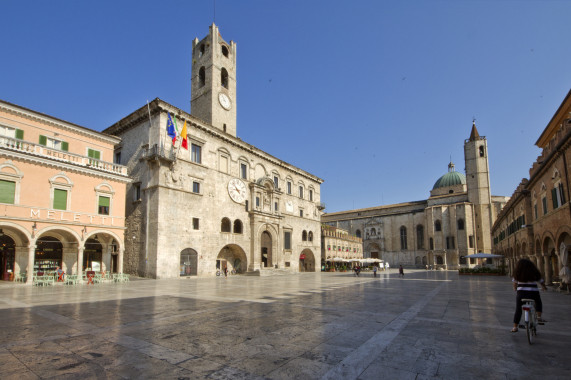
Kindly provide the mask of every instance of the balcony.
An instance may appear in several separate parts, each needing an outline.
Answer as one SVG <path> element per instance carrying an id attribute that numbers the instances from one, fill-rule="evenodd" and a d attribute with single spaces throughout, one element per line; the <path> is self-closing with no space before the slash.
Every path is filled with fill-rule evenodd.
<path id="1" fill-rule="evenodd" d="M 320 211 L 325 209 L 326 207 L 325 203 L 319 202 L 317 204 L 317 209 L 320 210 Z"/>
<path id="2" fill-rule="evenodd" d="M 147 160 L 163 160 L 169 162 L 174 162 L 176 159 L 176 154 L 173 149 L 160 146 L 158 144 L 154 144 L 154 145 L 145 149 L 143 153 L 143 158 Z"/>
<path id="3" fill-rule="evenodd" d="M 12 151 L 61 162 L 98 170 L 109 173 L 127 176 L 127 167 L 120 165 L 99 160 L 52 148 L 22 140 L 15 139 L 10 137 L 0 136 L 0 149 L 4 149 Z"/>

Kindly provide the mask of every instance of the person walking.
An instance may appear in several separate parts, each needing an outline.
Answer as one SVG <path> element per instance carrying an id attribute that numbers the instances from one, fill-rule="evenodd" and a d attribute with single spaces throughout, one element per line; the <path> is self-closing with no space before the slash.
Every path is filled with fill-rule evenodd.
<path id="1" fill-rule="evenodd" d="M 375 278 L 377 274 L 377 267 L 375 264 L 373 267 L 373 272 Z"/>
<path id="2" fill-rule="evenodd" d="M 404 270 L 401 264 L 399 267 L 399 275 L 400 277 L 404 277 Z"/>
<path id="3" fill-rule="evenodd" d="M 513 287 L 516 292 L 516 309 L 514 315 L 512 332 L 517 332 L 519 323 L 522 315 L 522 299 L 534 299 L 539 324 L 543 324 L 545 321 L 542 317 L 542 303 L 537 282 L 545 292 L 546 288 L 544 281 L 541 277 L 541 274 L 533 262 L 527 259 L 520 259 L 517 264 L 514 272 L 513 283 Z"/>

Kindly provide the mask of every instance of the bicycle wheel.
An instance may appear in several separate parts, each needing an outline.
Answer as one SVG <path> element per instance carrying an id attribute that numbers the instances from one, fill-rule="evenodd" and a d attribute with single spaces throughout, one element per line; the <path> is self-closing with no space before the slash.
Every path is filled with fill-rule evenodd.
<path id="1" fill-rule="evenodd" d="M 525 323 L 526 329 L 526 333 L 528 341 L 530 345 L 533 344 L 533 334 L 532 327 L 529 321 Z"/>
<path id="2" fill-rule="evenodd" d="M 221 271 L 219 270 L 216 271 L 216 276 L 220 276 L 221 275 Z"/>

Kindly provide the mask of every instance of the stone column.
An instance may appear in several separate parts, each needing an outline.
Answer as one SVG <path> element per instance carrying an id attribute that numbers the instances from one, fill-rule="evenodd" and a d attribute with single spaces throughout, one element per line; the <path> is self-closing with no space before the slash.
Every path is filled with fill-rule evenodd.
<path id="1" fill-rule="evenodd" d="M 77 266 L 76 273 L 78 276 L 78 280 L 80 281 L 82 280 L 83 270 L 82 266 L 83 264 L 83 260 L 84 246 L 78 246 L 77 262 Z"/>
<path id="2" fill-rule="evenodd" d="M 122 247 L 119 251 L 118 256 L 118 273 L 123 273 L 123 263 L 124 253 L 125 249 L 123 248 Z"/>
<path id="3" fill-rule="evenodd" d="M 27 273 L 27 277 L 26 284 L 28 285 L 32 285 L 33 283 L 34 266 L 35 256 L 36 245 L 35 244 L 31 244 L 28 248 L 28 258 Z"/>
<path id="4" fill-rule="evenodd" d="M 544 256 L 546 255 L 543 256 L 544 260 L 544 276 L 545 284 L 549 284 L 552 282 L 552 278 L 551 261 L 549 256 Z"/>

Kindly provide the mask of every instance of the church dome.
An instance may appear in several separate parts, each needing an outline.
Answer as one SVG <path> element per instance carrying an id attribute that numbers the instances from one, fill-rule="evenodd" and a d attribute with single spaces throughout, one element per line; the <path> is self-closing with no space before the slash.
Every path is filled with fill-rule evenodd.
<path id="1" fill-rule="evenodd" d="M 451 161 L 449 165 L 449 172 L 439 178 L 435 183 L 433 187 L 433 190 L 440 188 L 453 186 L 458 185 L 466 185 L 466 178 L 464 174 L 455 171 L 454 165 Z"/>

